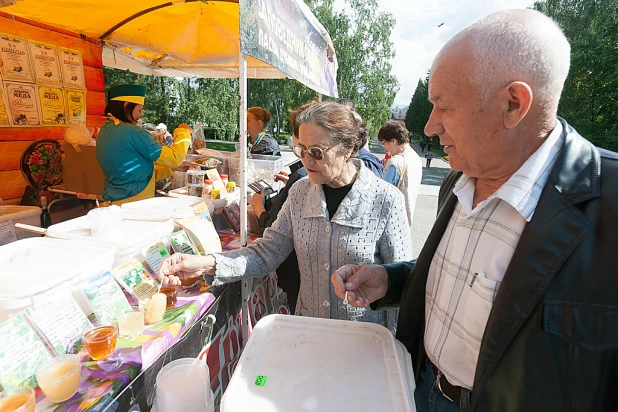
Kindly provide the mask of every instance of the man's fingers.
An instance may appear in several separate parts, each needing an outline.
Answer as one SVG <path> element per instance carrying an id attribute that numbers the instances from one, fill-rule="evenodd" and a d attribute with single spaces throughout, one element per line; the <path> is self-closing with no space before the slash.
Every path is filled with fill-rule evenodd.
<path id="1" fill-rule="evenodd" d="M 357 269 L 359 265 L 345 265 L 333 273 L 331 277 L 331 281 L 335 289 L 335 294 L 343 300 L 345 294 L 346 288 L 345 283 L 354 273 Z"/>

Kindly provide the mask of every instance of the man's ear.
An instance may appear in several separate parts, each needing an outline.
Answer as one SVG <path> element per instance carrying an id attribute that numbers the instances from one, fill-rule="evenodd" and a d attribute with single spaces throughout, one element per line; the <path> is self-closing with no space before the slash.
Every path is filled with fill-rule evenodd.
<path id="1" fill-rule="evenodd" d="M 501 94 L 507 102 L 504 113 L 504 125 L 507 129 L 511 129 L 517 126 L 526 115 L 531 107 L 533 99 L 533 93 L 531 88 L 527 83 L 519 81 L 511 83 L 504 88 Z"/>

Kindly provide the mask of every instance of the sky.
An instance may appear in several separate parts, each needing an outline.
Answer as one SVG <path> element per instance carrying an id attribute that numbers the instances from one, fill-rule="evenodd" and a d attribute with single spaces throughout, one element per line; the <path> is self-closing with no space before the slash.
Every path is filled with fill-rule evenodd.
<path id="1" fill-rule="evenodd" d="M 411 99 L 420 78 L 425 78 L 433 60 L 441 48 L 453 35 L 480 18 L 495 11 L 510 8 L 525 8 L 533 4 L 535 0 L 377 0 L 381 10 L 392 14 L 397 21 L 391 37 L 396 55 L 392 62 L 393 66 L 393 74 L 397 77 L 400 88 L 395 98 L 394 105 L 409 105 Z M 344 0 L 336 0 L 335 7 L 343 5 Z"/>

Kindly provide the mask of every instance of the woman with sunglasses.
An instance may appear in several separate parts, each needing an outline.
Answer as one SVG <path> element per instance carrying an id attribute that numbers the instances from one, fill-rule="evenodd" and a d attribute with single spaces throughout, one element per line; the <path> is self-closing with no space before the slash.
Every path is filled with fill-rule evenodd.
<path id="1" fill-rule="evenodd" d="M 265 131 L 267 126 L 270 121 L 271 115 L 269 111 L 258 107 L 252 107 L 248 109 L 247 116 L 247 133 L 250 139 L 249 144 L 249 149 L 251 154 L 270 155 L 281 156 L 279 145 L 277 141 Z"/>
<path id="2" fill-rule="evenodd" d="M 411 258 L 410 236 L 407 219 L 403 197 L 396 188 L 376 176 L 355 156 L 359 148 L 359 137 L 367 133 L 364 122 L 348 108 L 333 102 L 317 103 L 295 118 L 299 126 L 299 141 L 294 147 L 294 153 L 300 158 L 308 173 L 308 178 L 299 180 L 290 189 L 288 198 L 271 227 L 265 230 L 263 237 L 247 248 L 215 255 L 199 256 L 176 254 L 164 261 L 160 271 L 164 283 L 180 284 L 180 278 L 202 275 L 218 284 L 239 280 L 245 277 L 264 276 L 276 269 L 292 250 L 296 250 L 301 277 L 300 290 L 295 314 L 314 317 L 367 321 L 393 326 L 396 319 L 387 317 L 386 312 L 374 312 L 370 309 L 357 309 L 343 303 L 335 294 L 330 285 L 330 275 L 344 264 L 388 263 Z"/>

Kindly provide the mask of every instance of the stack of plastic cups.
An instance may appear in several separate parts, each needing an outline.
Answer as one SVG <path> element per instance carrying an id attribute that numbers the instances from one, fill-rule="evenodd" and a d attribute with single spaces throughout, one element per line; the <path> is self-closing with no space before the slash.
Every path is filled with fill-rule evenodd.
<path id="1" fill-rule="evenodd" d="M 186 172 L 187 180 L 187 185 L 188 195 L 193 196 L 202 197 L 204 188 L 204 180 L 206 172 L 202 170 L 197 170 L 191 169 Z"/>
<path id="2" fill-rule="evenodd" d="M 158 374 L 156 380 L 156 387 L 155 408 L 157 412 L 214 412 L 214 396 L 210 386 L 209 370 L 205 362 L 198 359 L 188 358 L 173 361 L 161 369 Z"/>

